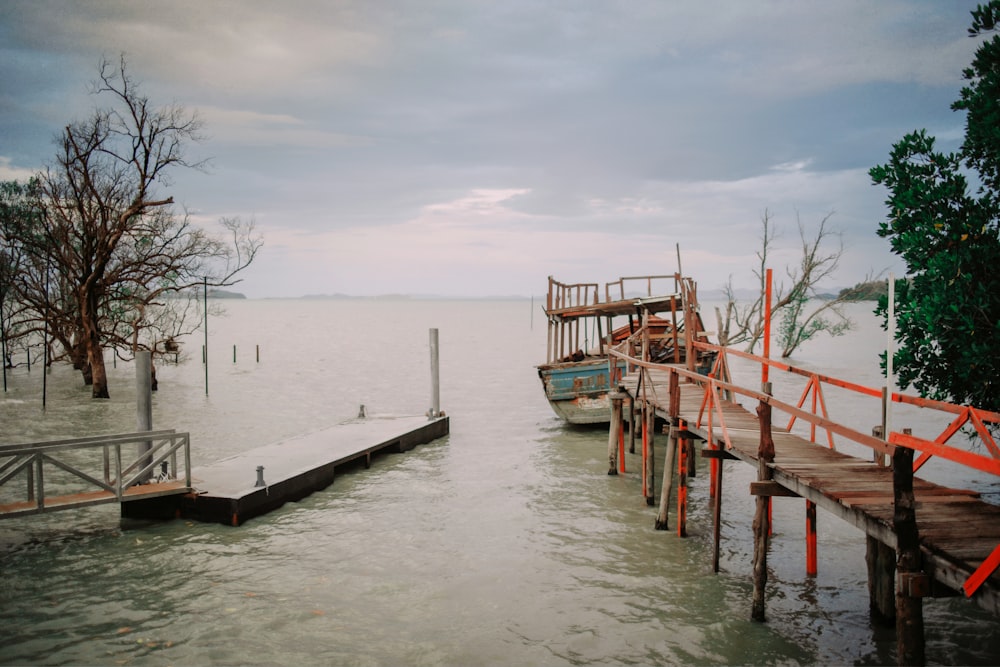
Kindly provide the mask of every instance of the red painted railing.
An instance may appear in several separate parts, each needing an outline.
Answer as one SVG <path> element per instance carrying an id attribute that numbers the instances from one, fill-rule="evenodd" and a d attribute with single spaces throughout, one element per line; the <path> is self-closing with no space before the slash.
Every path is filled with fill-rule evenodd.
<path id="1" fill-rule="evenodd" d="M 834 434 L 883 454 L 891 455 L 896 445 L 915 450 L 919 455 L 914 462 L 914 472 L 935 456 L 983 473 L 1000 476 L 1000 450 L 990 432 L 989 425 L 1000 424 L 1000 413 L 874 388 L 800 368 L 772 359 L 691 339 L 689 344 L 693 350 L 717 355 L 708 376 L 698 374 L 689 363 L 687 368 L 650 362 L 634 355 L 642 335 L 638 333 L 610 351 L 612 357 L 625 360 L 631 368 L 640 368 L 645 386 L 653 386 L 648 375 L 652 370 L 667 371 L 705 388 L 697 425 L 706 424 L 710 442 L 715 442 L 713 432 L 717 426 L 721 431 L 721 441 L 729 448 L 731 444 L 721 405 L 724 395 L 740 395 L 759 402 L 765 402 L 789 415 L 788 430 L 799 420 L 809 424 L 811 442 L 816 442 L 816 429 L 825 430 L 828 446 L 834 448 Z M 893 430 L 883 439 L 832 420 L 828 414 L 824 391 L 825 387 L 835 387 L 860 395 L 955 415 L 948 427 L 932 440 Z M 806 383 L 797 404 L 786 403 L 768 394 L 733 384 L 729 368 L 730 354 L 761 365 L 761 377 L 768 377 L 767 370 L 771 368 L 806 378 Z M 965 582 L 963 589 L 968 597 L 1000 566 L 1000 544 Z M 950 444 L 949 440 L 966 425 L 970 426 L 988 451 L 986 455 Z"/>

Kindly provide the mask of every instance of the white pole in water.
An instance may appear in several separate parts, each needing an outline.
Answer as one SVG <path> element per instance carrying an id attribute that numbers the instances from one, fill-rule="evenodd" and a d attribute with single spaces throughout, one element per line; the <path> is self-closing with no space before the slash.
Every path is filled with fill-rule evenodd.
<path id="1" fill-rule="evenodd" d="M 895 282 L 894 275 L 890 272 L 888 280 L 887 350 L 886 355 L 886 375 L 887 397 L 885 408 L 885 430 L 883 436 L 888 442 L 891 431 L 891 399 L 894 387 L 894 344 L 896 323 L 895 318 Z"/>
<path id="2" fill-rule="evenodd" d="M 152 431 L 152 400 L 151 377 L 152 373 L 151 358 L 151 352 L 147 350 L 135 352 L 137 404 L 137 432 Z M 152 448 L 152 441 L 145 441 L 138 445 L 138 457 L 142 459 L 140 465 L 145 468 L 152 460 L 150 452 Z M 150 471 L 141 481 L 146 481 L 152 476 Z"/>
<path id="3" fill-rule="evenodd" d="M 437 328 L 430 328 L 430 335 L 431 367 L 431 375 L 432 405 L 428 415 L 431 419 L 440 416 L 440 388 L 439 365 L 439 337 Z"/>

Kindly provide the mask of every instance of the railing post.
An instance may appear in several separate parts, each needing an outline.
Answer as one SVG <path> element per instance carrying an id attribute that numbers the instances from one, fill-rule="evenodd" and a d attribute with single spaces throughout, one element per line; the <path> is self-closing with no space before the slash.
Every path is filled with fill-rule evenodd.
<path id="1" fill-rule="evenodd" d="M 186 433 L 184 436 L 184 446 L 185 468 L 185 486 L 189 488 L 192 486 L 191 471 L 190 444 L 190 434 Z"/>
<path id="2" fill-rule="evenodd" d="M 29 502 L 35 500 L 35 488 L 34 467 L 30 464 L 26 467 L 27 485 L 27 499 Z"/>
<path id="3" fill-rule="evenodd" d="M 40 452 L 35 458 L 36 464 L 36 495 L 37 507 L 40 511 L 44 510 L 44 487 L 43 464 L 43 457 Z"/>
<path id="4" fill-rule="evenodd" d="M 119 501 L 123 498 L 122 474 L 123 474 L 121 447 L 121 443 L 116 443 L 114 447 L 115 451 L 116 481 L 116 495 Z"/>

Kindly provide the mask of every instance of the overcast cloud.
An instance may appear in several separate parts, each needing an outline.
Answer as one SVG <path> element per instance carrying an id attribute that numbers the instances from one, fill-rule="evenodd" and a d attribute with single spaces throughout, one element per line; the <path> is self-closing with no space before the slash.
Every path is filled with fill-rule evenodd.
<path id="1" fill-rule="evenodd" d="M 876 232 L 887 195 L 866 176 L 905 132 L 925 127 L 949 150 L 962 138 L 965 117 L 950 110 L 978 41 L 965 36 L 975 2 L 948 0 L 692 2 L 528 1 L 157 2 L 5 0 L 0 12 L 0 179 L 23 178 L 53 159 L 53 138 L 67 122 L 87 116 L 100 99 L 87 94 L 102 56 L 126 55 L 130 71 L 154 102 L 181 104 L 203 117 L 207 139 L 192 150 L 212 162 L 207 172 L 176 172 L 169 192 L 200 223 L 212 225 L 222 216 L 255 217 L 266 246 L 238 289 L 252 298 L 338 292 L 351 294 L 414 293 L 467 296 L 542 294 L 549 274 L 565 281 L 605 281 L 624 275 L 675 272 L 678 243 L 685 271 L 705 290 L 750 282 L 765 208 L 780 232 L 776 272 L 796 260 L 797 215 L 810 230 L 829 212 L 847 250 L 833 286 L 846 286 L 882 270 L 903 271 Z"/>

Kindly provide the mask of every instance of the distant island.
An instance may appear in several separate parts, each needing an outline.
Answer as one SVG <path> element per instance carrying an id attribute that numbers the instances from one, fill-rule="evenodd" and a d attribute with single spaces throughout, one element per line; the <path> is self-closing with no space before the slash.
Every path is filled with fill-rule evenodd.
<path id="1" fill-rule="evenodd" d="M 246 299 L 247 297 L 241 293 L 217 289 L 213 289 L 207 291 L 207 297 L 217 299 Z"/>
<path id="2" fill-rule="evenodd" d="M 840 291 L 839 295 L 849 301 L 876 301 L 883 296 L 887 296 L 888 292 L 888 284 L 887 280 L 875 280 L 873 281 L 861 282 L 850 288 L 845 288 Z"/>

